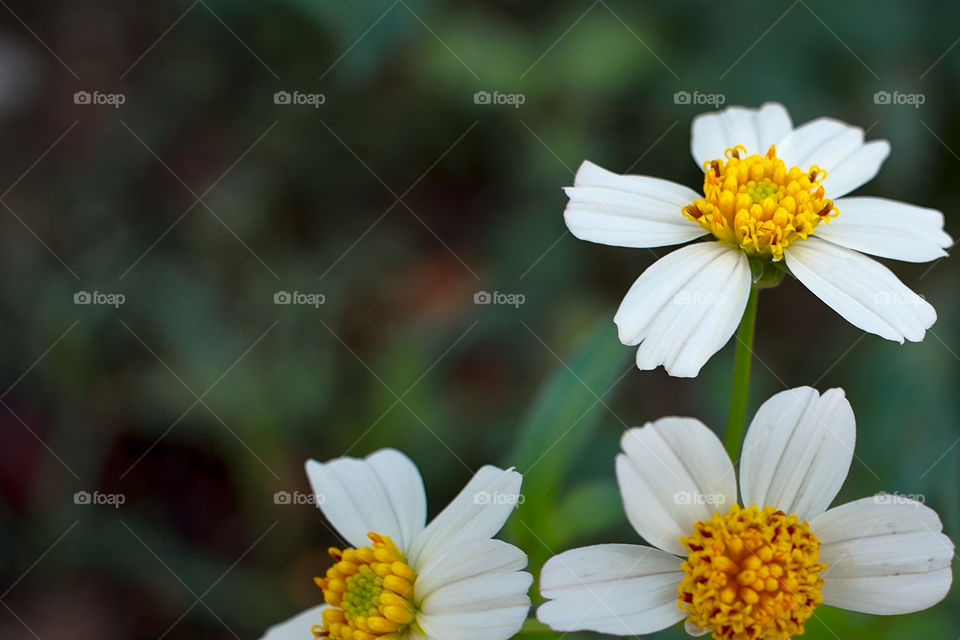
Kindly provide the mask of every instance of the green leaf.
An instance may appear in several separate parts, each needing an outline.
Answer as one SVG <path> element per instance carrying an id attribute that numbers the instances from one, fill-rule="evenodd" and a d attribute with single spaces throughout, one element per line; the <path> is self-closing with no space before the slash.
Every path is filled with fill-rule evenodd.
<path id="1" fill-rule="evenodd" d="M 625 519 L 617 483 L 611 479 L 588 481 L 578 486 L 565 497 L 553 512 L 551 530 L 554 540 L 559 547 L 565 548 L 594 534 L 610 529 Z"/>
<path id="2" fill-rule="evenodd" d="M 572 356 L 559 356 L 563 359 L 541 388 L 519 432 L 518 444 L 509 462 L 524 474 L 523 501 L 510 521 L 510 536 L 530 556 L 530 567 L 536 571 L 545 559 L 558 551 L 563 539 L 563 527 L 558 529 L 553 515 L 560 488 L 601 419 L 615 420 L 605 405 L 611 402 L 607 392 L 624 372 L 630 350 L 621 345 L 608 317 L 594 325 L 578 344 Z M 589 517 L 583 514 L 574 517 L 585 520 L 594 517 L 591 509 Z"/>

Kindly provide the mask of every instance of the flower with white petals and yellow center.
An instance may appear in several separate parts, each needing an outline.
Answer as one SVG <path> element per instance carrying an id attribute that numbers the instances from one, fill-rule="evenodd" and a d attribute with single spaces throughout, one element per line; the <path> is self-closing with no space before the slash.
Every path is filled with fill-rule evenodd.
<path id="1" fill-rule="evenodd" d="M 353 547 L 328 549 L 333 562 L 324 576 L 315 578 L 325 603 L 271 628 L 262 640 L 308 640 L 312 637 L 339 640 L 506 640 L 521 628 L 529 609 L 528 591 L 533 577 L 522 570 L 526 565 L 526 555 L 512 545 L 493 538 L 518 502 L 521 477 L 516 471 L 487 466 L 480 469 L 461 492 L 433 521 L 426 525 L 426 496 L 418 469 L 404 454 L 392 449 L 382 449 L 361 460 L 344 457 L 322 464 L 311 460 L 306 467 L 319 506 L 330 522 Z"/>
<path id="2" fill-rule="evenodd" d="M 776 394 L 761 406 L 747 432 L 741 455 L 739 490 L 743 506 L 737 503 L 737 483 L 733 466 L 718 438 L 703 423 L 691 418 L 664 418 L 624 433 L 616 463 L 617 478 L 628 521 L 652 546 L 605 544 L 565 551 L 547 561 L 540 576 L 540 590 L 548 601 L 537 610 L 537 619 L 558 631 L 590 630 L 613 635 L 635 636 L 657 632 L 683 620 L 690 636 L 710 635 L 717 640 L 787 640 L 800 635 L 818 606 L 829 605 L 872 614 L 904 614 L 931 607 L 947 595 L 952 579 L 953 543 L 943 534 L 940 519 L 931 508 L 900 496 L 879 495 L 828 508 L 844 481 L 853 456 L 855 433 L 854 415 L 840 388 L 822 394 L 803 386 Z"/>
<path id="3" fill-rule="evenodd" d="M 912 262 L 940 259 L 952 242 L 943 229 L 943 215 L 937 211 L 882 198 L 846 196 L 874 177 L 891 149 L 886 141 L 864 142 L 864 131 L 829 118 L 819 118 L 794 129 L 785 107 L 771 102 L 756 110 L 736 107 L 694 118 L 690 150 L 704 172 L 703 193 L 659 178 L 611 173 L 590 162 L 583 162 L 567 192 L 569 199 L 564 215 L 567 226 L 577 238 L 614 246 L 648 248 L 687 243 L 709 234 L 717 241 L 689 244 L 659 259 L 635 281 L 614 317 L 623 344 L 638 345 L 637 366 L 644 370 L 663 365 L 672 376 L 695 377 L 707 360 L 729 340 L 743 315 L 752 285 L 789 273 L 853 325 L 887 339 L 919 341 L 936 319 L 935 310 L 884 266 L 863 254 Z"/>

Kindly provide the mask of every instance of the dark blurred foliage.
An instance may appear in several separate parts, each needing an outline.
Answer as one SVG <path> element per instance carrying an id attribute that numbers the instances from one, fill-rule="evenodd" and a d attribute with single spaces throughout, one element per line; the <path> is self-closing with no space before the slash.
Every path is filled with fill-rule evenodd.
<path id="1" fill-rule="evenodd" d="M 0 435 L 0 636 L 7 638 L 255 638 L 268 625 L 320 600 L 310 578 L 325 569 L 324 549 L 335 540 L 316 508 L 274 503 L 276 491 L 308 492 L 302 462 L 397 445 L 421 465 L 435 514 L 482 462 L 510 465 L 519 425 L 541 382 L 568 357 L 592 323 L 611 316 L 630 283 L 659 253 L 583 244 L 564 232 L 562 187 L 585 157 L 613 170 L 652 174 L 697 186 L 699 171 L 688 155 L 690 119 L 705 107 L 674 104 L 675 91 L 723 92 L 727 105 L 782 100 L 798 123 L 824 114 L 842 118 L 892 142 L 893 152 L 877 179 L 859 191 L 940 208 L 957 237 L 960 82 L 960 4 L 853 2 L 442 2 L 431 0 L 126 3 L 11 0 L 0 9 L 1 262 L 3 267 Z M 793 281 L 761 296 L 751 407 L 786 385 L 844 386 L 858 418 L 857 456 L 840 500 L 884 490 L 923 495 L 957 540 L 960 400 L 958 262 L 894 266 L 899 276 L 933 302 L 941 316 L 923 344 L 899 345 L 861 334 Z M 733 353 L 726 348 L 692 381 L 630 370 L 625 346 L 621 379 L 605 396 L 597 427 L 564 474 L 563 487 L 608 486 L 622 426 L 680 412 L 720 427 L 725 415 Z M 808 638 L 954 637 L 960 624 L 956 589 L 947 602 L 919 615 L 884 620 L 822 608 L 808 625 Z M 925 94 L 921 108 L 873 103 L 878 90 Z M 480 289 L 525 295 L 521 307 L 473 304 Z M 325 294 L 321 307 L 273 304 L 279 290 Z M 123 306 L 75 305 L 77 291 L 123 293 Z M 635 539 L 621 516 L 609 527 L 575 543 Z M 124 94 L 121 107 L 74 104 L 77 91 Z M 523 93 L 522 106 L 474 104 L 474 92 Z M 324 94 L 322 106 L 274 104 L 277 91 Z M 122 506 L 74 504 L 77 491 L 123 494 Z"/>

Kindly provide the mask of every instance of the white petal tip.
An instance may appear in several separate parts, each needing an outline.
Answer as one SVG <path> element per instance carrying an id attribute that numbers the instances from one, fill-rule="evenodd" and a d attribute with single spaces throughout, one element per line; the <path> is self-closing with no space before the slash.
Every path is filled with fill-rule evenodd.
<path id="1" fill-rule="evenodd" d="M 712 353 L 708 354 L 701 358 L 704 361 L 693 363 L 688 362 L 680 364 L 660 362 L 658 359 L 652 358 L 642 350 L 638 350 L 637 355 L 637 368 L 642 371 L 654 370 L 661 366 L 669 376 L 679 378 L 694 378 L 698 376 L 703 366 Z"/>
<path id="2" fill-rule="evenodd" d="M 605 175 L 617 175 L 588 160 L 584 160 L 578 168 L 574 180 L 574 186 L 581 186 L 589 178 L 598 174 Z"/>
<path id="3" fill-rule="evenodd" d="M 554 627 L 551 623 L 551 619 L 548 613 L 547 602 L 537 607 L 535 614 L 536 619 L 541 623 L 547 626 L 554 631 L 561 632 L 564 630 Z"/>
<path id="4" fill-rule="evenodd" d="M 702 368 L 703 367 L 697 367 L 696 369 L 680 368 L 670 368 L 665 366 L 665 370 L 671 377 L 682 378 L 694 378 L 698 376 Z"/>
<path id="5" fill-rule="evenodd" d="M 825 398 L 829 397 L 831 398 L 837 394 L 841 399 L 846 398 L 844 389 L 840 387 L 837 387 L 826 390 L 821 396 Z M 817 391 L 811 387 L 807 386 L 801 388 Z"/>
<path id="6" fill-rule="evenodd" d="M 671 377 L 686 378 L 692 378 L 697 376 L 699 372 L 699 368 L 695 371 L 690 371 L 686 369 L 669 367 L 667 364 L 650 359 L 644 355 L 643 351 L 638 350 L 637 354 L 636 363 L 637 369 L 641 371 L 652 371 L 662 366 L 665 372 Z"/>
<path id="7" fill-rule="evenodd" d="M 633 331 L 628 331 L 626 325 L 619 316 L 620 314 L 618 310 L 618 315 L 613 319 L 617 328 L 618 340 L 625 346 L 635 346 L 639 343 L 641 338 Z"/>
<path id="8" fill-rule="evenodd" d="M 685 632 L 692 637 L 700 637 L 710 633 L 710 629 L 700 627 L 695 624 L 685 620 L 684 625 Z"/>

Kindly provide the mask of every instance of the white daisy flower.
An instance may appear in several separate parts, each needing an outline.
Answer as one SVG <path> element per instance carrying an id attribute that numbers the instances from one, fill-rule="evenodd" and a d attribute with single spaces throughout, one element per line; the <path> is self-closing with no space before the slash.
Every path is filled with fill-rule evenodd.
<path id="1" fill-rule="evenodd" d="M 654 547 L 625 544 L 606 544 L 570 550 L 548 560 L 540 576 L 540 590 L 549 601 L 537 610 L 537 619 L 558 631 L 590 630 L 615 635 L 651 634 L 685 619 L 689 635 L 712 633 L 716 640 L 784 640 L 803 633 L 803 625 L 820 603 L 871 614 L 903 614 L 931 607 L 946 596 L 952 581 L 953 543 L 944 535 L 938 514 L 922 504 L 898 495 L 877 495 L 828 509 L 846 477 L 854 453 L 855 417 L 840 388 L 822 394 L 803 386 L 776 394 L 760 407 L 747 434 L 740 463 L 740 492 L 744 506 L 738 506 L 735 471 L 717 436 L 697 419 L 668 417 L 624 433 L 615 468 L 625 511 L 632 527 Z"/>
<path id="2" fill-rule="evenodd" d="M 526 554 L 512 545 L 492 538 L 501 528 L 518 501 L 522 477 L 518 472 L 484 465 L 459 494 L 428 526 L 424 484 L 415 463 L 394 449 L 382 449 L 362 459 L 343 457 L 322 464 L 310 459 L 306 467 L 318 504 L 329 521 L 353 548 L 329 549 L 334 563 L 323 578 L 315 578 L 326 602 L 268 630 L 262 640 L 300 640 L 324 637 L 337 640 L 507 640 L 520 629 L 529 611 L 528 591 L 533 577 L 522 570 L 527 564 Z"/>
<path id="3" fill-rule="evenodd" d="M 942 212 L 877 197 L 843 197 L 874 177 L 891 149 L 883 139 L 865 143 L 863 130 L 829 118 L 819 118 L 794 129 L 785 107 L 769 102 L 757 110 L 736 107 L 697 116 L 692 123 L 691 151 L 695 160 L 705 171 L 703 193 L 659 178 L 611 173 L 587 161 L 578 169 L 573 186 L 565 190 L 570 199 L 565 211 L 566 226 L 579 239 L 615 246 L 646 248 L 682 244 L 711 233 L 717 241 L 688 245 L 656 261 L 631 287 L 614 318 L 623 344 L 638 345 L 637 366 L 644 370 L 663 365 L 672 376 L 695 377 L 707 360 L 729 340 L 743 314 L 752 283 L 750 262 L 783 262 L 797 279 L 853 325 L 892 341 L 920 341 L 937 316 L 933 307 L 905 286 L 888 268 L 862 254 L 920 263 L 943 257 L 952 240 L 944 231 Z"/>

